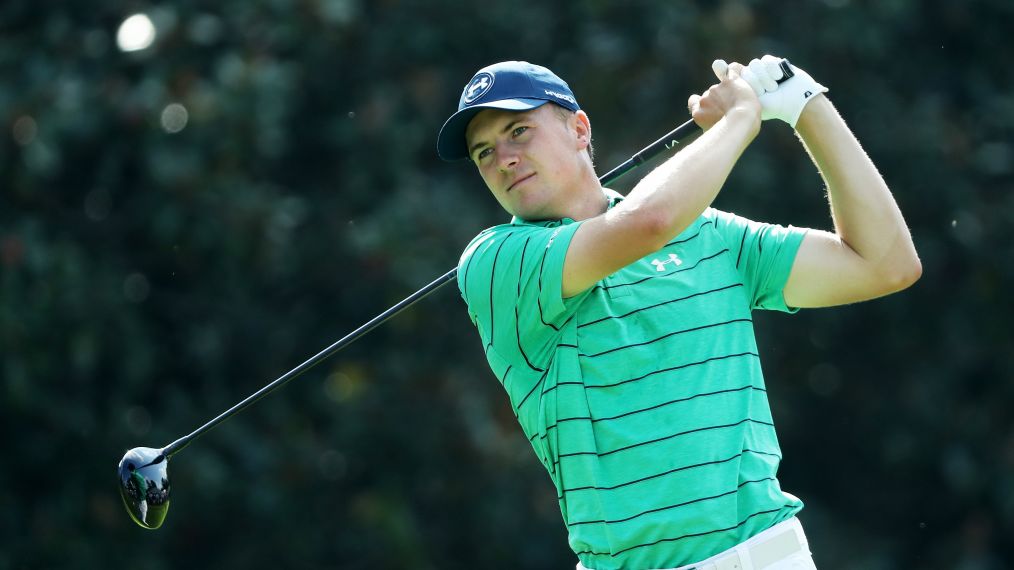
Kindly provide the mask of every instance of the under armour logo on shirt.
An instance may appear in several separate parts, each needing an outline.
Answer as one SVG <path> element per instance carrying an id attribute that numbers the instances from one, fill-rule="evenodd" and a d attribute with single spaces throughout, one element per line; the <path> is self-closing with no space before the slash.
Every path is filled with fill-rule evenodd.
<path id="1" fill-rule="evenodd" d="M 651 263 L 655 266 L 657 271 L 661 272 L 665 270 L 665 264 L 674 262 L 677 267 L 683 263 L 676 254 L 670 253 L 669 255 L 669 259 L 664 261 L 657 259 L 652 260 Z"/>

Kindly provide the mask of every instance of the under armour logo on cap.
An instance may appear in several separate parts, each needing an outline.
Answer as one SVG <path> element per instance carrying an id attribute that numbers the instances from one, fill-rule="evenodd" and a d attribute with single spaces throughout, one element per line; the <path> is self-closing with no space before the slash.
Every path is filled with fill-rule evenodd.
<path id="1" fill-rule="evenodd" d="M 492 86 L 495 79 L 493 75 L 487 72 L 479 72 L 465 88 L 463 94 L 463 101 L 467 104 L 473 102 L 487 92 Z"/>

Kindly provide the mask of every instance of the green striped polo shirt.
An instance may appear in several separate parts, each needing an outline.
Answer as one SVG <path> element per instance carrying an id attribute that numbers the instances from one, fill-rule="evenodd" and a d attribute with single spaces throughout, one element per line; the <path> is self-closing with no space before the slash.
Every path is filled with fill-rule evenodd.
<path id="1" fill-rule="evenodd" d="M 790 311 L 781 293 L 805 230 L 759 223 L 711 208 L 660 250 L 620 270 L 575 297 L 562 299 L 562 270 L 570 240 L 581 223 L 570 220 L 531 223 L 518 219 L 483 231 L 468 245 L 459 262 L 458 284 L 492 370 L 505 389 L 521 427 L 555 485 L 571 547 L 585 566 L 592 569 L 669 568 L 704 560 L 798 513 L 802 501 L 781 490 L 776 475 L 781 455 L 768 402 L 751 317 L 754 308 Z M 613 206 L 622 196 L 608 190 Z"/>

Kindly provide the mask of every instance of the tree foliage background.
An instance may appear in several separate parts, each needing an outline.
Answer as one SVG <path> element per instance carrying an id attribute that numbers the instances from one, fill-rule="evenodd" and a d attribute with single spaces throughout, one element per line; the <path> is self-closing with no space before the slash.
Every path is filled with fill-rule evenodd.
<path id="1" fill-rule="evenodd" d="M 453 267 L 472 235 L 506 218 L 469 165 L 441 163 L 434 150 L 437 131 L 475 69 L 498 60 L 518 58 L 547 65 L 567 79 L 592 120 L 601 173 L 687 118 L 686 97 L 710 85 L 712 58 L 744 61 L 767 52 L 787 57 L 821 81 L 891 185 L 913 231 L 924 265 L 924 278 L 908 292 L 860 305 L 782 315 L 755 315 L 783 451 L 782 485 L 807 503 L 803 516 L 819 568 L 828 569 L 958 568 L 968 570 L 1014 568 L 1014 375 L 1011 286 L 1014 281 L 1014 39 L 1014 5 L 1006 0 L 860 1 L 667 0 L 463 3 L 449 0 L 68 1 L 42 4 L 13 0 L 0 5 L 0 427 L 0 569 L 51 568 L 571 568 L 573 562 L 550 482 L 521 435 L 453 286 L 446 287 L 293 383 L 205 436 L 172 461 L 173 505 L 162 529 L 146 532 L 129 522 L 115 490 L 114 466 L 128 447 L 165 446 Z M 756 219 L 825 229 L 830 225 L 819 177 L 787 126 L 766 123 L 715 205 Z M 117 29 L 132 14 L 145 13 L 156 26 L 154 44 L 138 52 L 118 50 Z"/>

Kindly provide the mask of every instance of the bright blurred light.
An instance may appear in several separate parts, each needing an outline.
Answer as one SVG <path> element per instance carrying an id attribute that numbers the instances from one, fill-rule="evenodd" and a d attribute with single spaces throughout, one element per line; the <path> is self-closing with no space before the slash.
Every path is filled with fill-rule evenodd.
<path id="1" fill-rule="evenodd" d="M 156 30 L 151 20 L 146 14 L 140 13 L 129 16 L 123 21 L 120 26 L 117 33 L 117 45 L 121 51 L 128 52 L 142 50 L 150 46 L 153 42 L 156 36 Z"/>
<path id="2" fill-rule="evenodd" d="M 161 124 L 163 129 L 170 134 L 179 132 L 185 128 L 188 122 L 188 110 L 181 104 L 177 103 L 173 103 L 166 106 L 161 113 Z"/>

